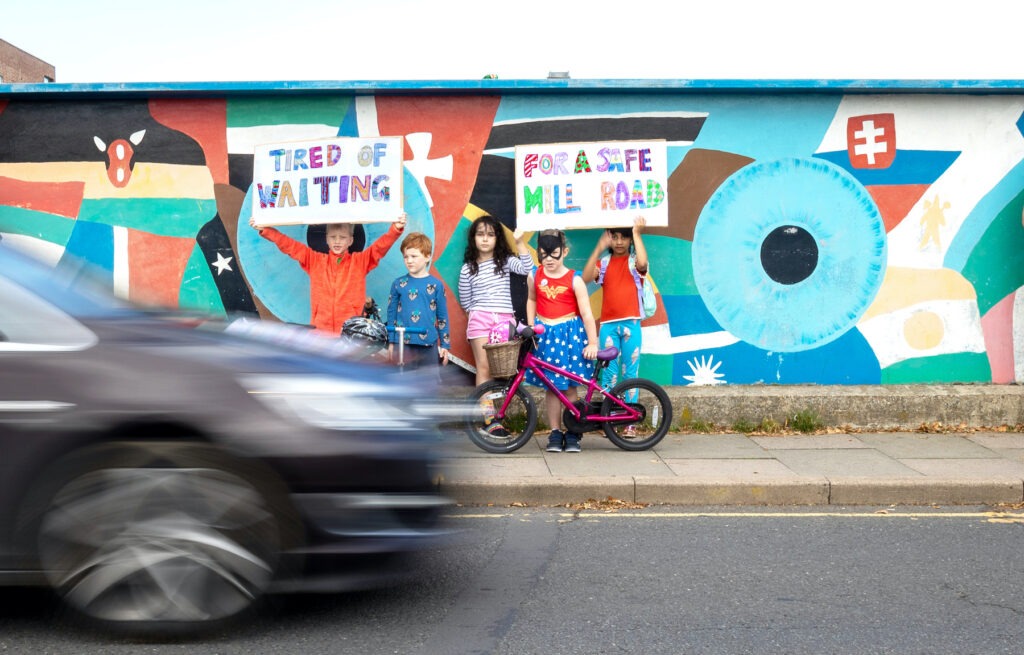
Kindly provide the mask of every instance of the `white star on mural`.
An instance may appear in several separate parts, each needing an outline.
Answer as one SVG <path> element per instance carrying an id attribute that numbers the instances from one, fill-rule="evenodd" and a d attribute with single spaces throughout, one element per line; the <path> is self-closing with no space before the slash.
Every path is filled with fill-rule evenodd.
<path id="1" fill-rule="evenodd" d="M 218 277 L 224 270 L 233 271 L 229 263 L 233 260 L 233 257 L 224 258 L 221 252 L 217 252 L 217 260 L 211 263 L 212 266 L 216 268 Z"/>

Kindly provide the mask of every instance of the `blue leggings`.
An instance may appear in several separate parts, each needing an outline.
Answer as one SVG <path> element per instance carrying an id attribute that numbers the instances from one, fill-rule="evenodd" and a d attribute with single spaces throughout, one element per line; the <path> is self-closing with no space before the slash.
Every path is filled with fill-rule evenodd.
<path id="1" fill-rule="evenodd" d="M 602 323 L 599 332 L 599 348 L 603 349 L 612 346 L 617 347 L 620 352 L 618 358 L 601 371 L 601 384 L 607 389 L 624 380 L 638 377 L 642 338 L 640 319 L 632 319 Z"/>

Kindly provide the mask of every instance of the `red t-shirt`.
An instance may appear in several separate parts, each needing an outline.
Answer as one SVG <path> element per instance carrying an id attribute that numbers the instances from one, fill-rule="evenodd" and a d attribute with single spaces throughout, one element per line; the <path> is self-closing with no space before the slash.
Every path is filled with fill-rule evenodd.
<path id="1" fill-rule="evenodd" d="M 538 317 L 553 319 L 573 314 L 579 315 L 579 308 L 573 287 L 573 278 L 576 271 L 570 270 L 560 277 L 549 277 L 541 267 L 535 274 L 535 280 L 536 312 Z"/>
<path id="2" fill-rule="evenodd" d="M 636 283 L 629 269 L 629 255 L 611 256 L 604 275 L 601 313 L 600 321 L 604 322 L 627 319 L 637 319 L 642 317 L 640 310 Z"/>

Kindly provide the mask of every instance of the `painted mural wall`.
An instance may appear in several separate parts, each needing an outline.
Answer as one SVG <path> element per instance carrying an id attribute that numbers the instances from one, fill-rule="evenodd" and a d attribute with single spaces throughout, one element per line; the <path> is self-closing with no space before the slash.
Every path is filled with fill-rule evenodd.
<path id="1" fill-rule="evenodd" d="M 1024 95 L 779 93 L 546 93 L 490 95 L 339 94 L 235 96 L 197 99 L 160 96 L 138 100 L 9 95 L 0 99 L 0 236 L 59 265 L 70 257 L 85 258 L 100 268 L 112 289 L 133 300 L 306 324 L 309 319 L 308 279 L 295 263 L 251 229 L 253 151 L 256 144 L 339 136 L 401 136 L 405 138 L 404 194 L 410 229 L 424 232 L 434 240 L 433 272 L 448 285 L 454 353 L 472 362 L 455 290 L 470 221 L 486 211 L 515 228 L 514 149 L 517 144 L 665 139 L 669 147 L 668 228 L 648 228 L 645 237 L 660 308 L 643 326 L 642 375 L 664 384 L 868 384 L 982 382 L 1009 383 L 1024 380 L 1024 226 Z M 368 278 L 368 292 L 384 305 L 391 281 L 405 271 L 397 246 Z M 596 244 L 599 230 L 571 231 L 568 266 L 580 267 Z M 317 248 L 323 245 L 323 227 L 289 226 L 281 230 Z M 388 225 L 367 223 L 356 241 L 373 241 Z"/>

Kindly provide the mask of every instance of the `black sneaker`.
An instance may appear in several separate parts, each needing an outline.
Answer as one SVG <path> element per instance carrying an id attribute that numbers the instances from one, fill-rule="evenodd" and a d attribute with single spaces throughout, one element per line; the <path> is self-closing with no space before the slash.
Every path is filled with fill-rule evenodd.
<path id="1" fill-rule="evenodd" d="M 564 452 L 573 453 L 581 452 L 580 434 L 570 432 L 565 434 L 565 441 Z"/>
<path id="2" fill-rule="evenodd" d="M 559 430 L 553 430 L 549 437 L 546 449 L 547 452 L 563 452 L 565 435 Z"/>

